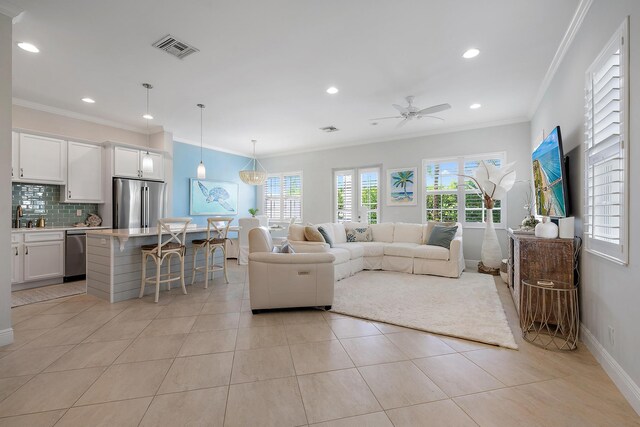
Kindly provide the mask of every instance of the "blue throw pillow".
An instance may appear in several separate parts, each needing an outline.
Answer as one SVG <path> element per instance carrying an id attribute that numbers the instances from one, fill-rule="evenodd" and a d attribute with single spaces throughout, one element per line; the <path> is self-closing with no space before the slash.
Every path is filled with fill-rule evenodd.
<path id="1" fill-rule="evenodd" d="M 449 250 L 451 242 L 455 236 L 458 226 L 445 226 L 435 225 L 428 240 L 427 245 L 441 246 Z"/>
<path id="2" fill-rule="evenodd" d="M 325 240 L 326 244 L 327 242 L 332 249 L 334 245 L 334 243 L 332 239 L 326 229 L 322 226 L 321 226 L 317 228 L 319 229 L 318 230 Z"/>

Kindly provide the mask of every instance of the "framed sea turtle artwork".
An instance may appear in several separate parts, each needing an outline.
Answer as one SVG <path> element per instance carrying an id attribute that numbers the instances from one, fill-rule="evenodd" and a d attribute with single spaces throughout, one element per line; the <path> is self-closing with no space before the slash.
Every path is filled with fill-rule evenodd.
<path id="1" fill-rule="evenodd" d="M 220 181 L 204 180 L 193 178 L 190 181 L 190 215 L 236 215 L 238 212 L 238 195 L 239 187 L 237 183 Z"/>
<path id="2" fill-rule="evenodd" d="M 386 185 L 387 191 L 386 200 L 387 206 L 413 206 L 417 205 L 417 197 L 416 188 L 418 188 L 418 177 L 417 168 L 413 167 L 414 168 L 407 168 L 387 169 L 387 181 Z"/>

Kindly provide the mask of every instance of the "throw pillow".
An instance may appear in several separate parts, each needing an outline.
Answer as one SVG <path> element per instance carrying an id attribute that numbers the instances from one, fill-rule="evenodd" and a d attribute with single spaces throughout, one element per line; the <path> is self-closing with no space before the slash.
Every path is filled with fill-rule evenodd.
<path id="1" fill-rule="evenodd" d="M 348 230 L 346 235 L 347 239 L 347 242 L 371 242 L 373 239 L 372 232 L 370 227 L 355 227 L 357 228 L 352 228 Z"/>
<path id="2" fill-rule="evenodd" d="M 295 253 L 294 249 L 293 248 L 289 243 L 290 242 L 284 242 L 280 247 L 276 246 L 274 246 L 273 251 L 275 253 L 286 253 L 291 254 Z"/>
<path id="3" fill-rule="evenodd" d="M 324 226 L 319 226 L 318 228 L 318 232 L 321 234 L 324 239 L 325 242 L 328 243 L 331 248 L 335 247 L 334 246 L 334 243 L 332 238 L 330 236 L 326 229 L 325 230 Z"/>
<path id="4" fill-rule="evenodd" d="M 445 226 L 435 225 L 432 230 L 427 244 L 429 245 L 440 246 L 449 249 L 452 241 L 457 231 L 458 226 Z"/>
<path id="5" fill-rule="evenodd" d="M 304 234 L 307 241 L 314 242 L 318 242 L 327 243 L 322 235 L 318 230 L 318 229 L 312 226 L 305 226 L 304 230 Z"/>

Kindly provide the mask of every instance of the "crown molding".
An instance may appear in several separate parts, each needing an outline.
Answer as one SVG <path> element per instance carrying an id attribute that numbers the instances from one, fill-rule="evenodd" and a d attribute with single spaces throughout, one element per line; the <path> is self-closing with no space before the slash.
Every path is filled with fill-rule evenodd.
<path id="1" fill-rule="evenodd" d="M 263 155 L 257 156 L 258 159 L 264 159 L 321 151 L 336 149 L 341 148 L 387 142 L 399 142 L 422 137 L 460 132 L 522 123 L 526 123 L 531 120 L 526 117 L 518 117 L 514 118 L 481 123 L 456 126 L 423 132 L 405 135 L 398 137 L 389 137 L 337 143 L 330 145 L 314 146 L 302 149 L 294 150 L 284 150 Z"/>
<path id="2" fill-rule="evenodd" d="M 238 156 L 247 158 L 251 158 L 251 155 L 246 153 L 217 146 L 208 144 L 203 144 L 203 148 L 221 152 Z M 174 135 L 173 141 L 181 143 L 195 146 L 200 147 L 200 142 L 192 141 L 187 139 L 176 137 Z"/>
<path id="3" fill-rule="evenodd" d="M 35 110 L 75 119 L 81 120 L 93 123 L 120 129 L 143 134 L 150 134 L 157 133 L 158 130 L 149 130 L 149 132 L 144 128 L 139 128 L 127 125 L 117 122 L 93 116 L 75 112 L 59 108 L 33 102 L 13 97 L 12 104 L 19 106 Z"/>
<path id="4" fill-rule="evenodd" d="M 533 117 L 536 111 L 552 81 L 561 63 L 572 44 L 594 0 L 581 0 L 578 6 L 554 56 L 529 110 L 529 118 Z"/>
<path id="5" fill-rule="evenodd" d="M 5 0 L 0 0 L 0 13 L 13 19 L 15 24 L 15 18 L 17 18 L 24 10 L 12 3 Z"/>

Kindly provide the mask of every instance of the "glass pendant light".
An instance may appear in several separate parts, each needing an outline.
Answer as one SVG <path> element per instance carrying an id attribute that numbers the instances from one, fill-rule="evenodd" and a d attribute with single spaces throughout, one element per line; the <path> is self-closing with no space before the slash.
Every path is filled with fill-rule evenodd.
<path id="1" fill-rule="evenodd" d="M 146 113 L 142 116 L 147 120 L 146 124 L 147 132 L 147 153 L 143 154 L 142 161 L 142 171 L 148 173 L 153 173 L 154 166 L 153 164 L 153 160 L 148 150 L 150 144 L 149 127 L 149 120 L 153 120 L 153 116 L 149 112 L 149 90 L 153 88 L 152 84 L 144 83 L 143 82 L 143 86 L 146 90 Z"/>
<path id="2" fill-rule="evenodd" d="M 200 109 L 200 135 L 201 149 L 200 162 L 197 168 L 197 179 L 206 179 L 206 169 L 202 159 L 203 145 L 203 110 L 206 106 L 203 104 L 196 104 Z"/>
<path id="3" fill-rule="evenodd" d="M 251 185 L 260 185 L 264 183 L 267 177 L 267 173 L 265 169 L 256 158 L 255 151 L 256 140 L 252 140 L 253 146 L 253 158 L 246 164 L 244 169 L 239 172 L 240 179 L 245 183 Z M 247 169 L 248 164 L 252 164 L 251 169 Z M 257 170 L 259 165 L 263 170 Z"/>

